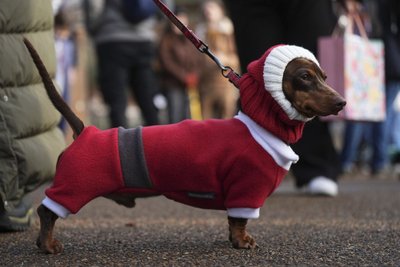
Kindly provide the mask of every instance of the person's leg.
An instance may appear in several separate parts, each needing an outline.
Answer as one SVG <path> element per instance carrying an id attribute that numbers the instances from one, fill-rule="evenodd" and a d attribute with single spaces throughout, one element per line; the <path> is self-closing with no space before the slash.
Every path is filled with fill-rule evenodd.
<path id="1" fill-rule="evenodd" d="M 356 160 L 359 149 L 363 135 L 363 132 L 365 128 L 363 123 L 359 122 L 353 122 L 349 121 L 345 123 L 345 128 L 343 140 L 343 145 L 341 153 L 341 168 L 343 172 L 349 172 L 353 166 L 353 165 Z"/>
<path id="2" fill-rule="evenodd" d="M 121 126 L 126 127 L 126 118 L 125 114 L 127 103 L 127 93 L 126 89 L 127 81 L 127 73 L 126 68 L 121 60 L 123 56 L 119 43 L 105 43 L 97 45 L 96 49 L 98 60 L 98 76 L 99 86 L 105 102 L 110 107 L 110 119 L 111 127 L 116 127 Z"/>
<path id="3" fill-rule="evenodd" d="M 374 122 L 371 126 L 372 133 L 371 134 L 372 156 L 370 163 L 371 169 L 371 175 L 375 175 L 381 172 L 385 167 L 388 162 L 388 158 L 389 156 L 388 151 L 388 147 L 387 136 L 385 132 L 385 121 L 381 122 Z"/>
<path id="4" fill-rule="evenodd" d="M 295 152 L 299 154 L 300 159 L 298 163 L 292 165 L 292 172 L 296 179 L 296 186 L 301 187 L 307 185 L 313 178 L 321 176 L 335 180 L 338 176 L 340 172 L 340 162 L 329 134 L 328 124 L 317 119 L 308 122 L 304 130 L 301 140 L 293 146 Z"/>
<path id="5" fill-rule="evenodd" d="M 309 184 L 315 177 L 323 177 L 331 180 L 336 181 L 339 174 L 340 166 L 339 156 L 334 147 L 329 127 L 329 122 L 323 121 L 316 118 L 310 123 L 306 123 L 303 135 L 299 142 L 293 145 L 293 149 L 300 157 L 299 163 L 294 166 L 293 173 L 296 179 L 296 184 L 298 187 Z M 286 0 L 281 2 L 282 8 L 285 8 L 284 22 L 287 30 L 286 41 L 287 43 L 301 46 L 309 50 L 318 56 L 317 45 L 318 37 L 331 34 L 334 28 L 336 21 L 332 8 L 332 4 L 330 0 L 321 0 L 317 1 L 311 0 Z"/>
<path id="6" fill-rule="evenodd" d="M 262 56 L 267 49 L 272 46 L 283 42 L 284 40 L 285 30 L 282 23 L 282 16 L 277 3 L 280 1 L 262 0 L 224 0 L 229 15 L 233 22 L 235 30 L 235 39 L 242 72 L 242 74 L 246 72 L 247 65 L 252 61 L 257 59 Z"/>
<path id="7" fill-rule="evenodd" d="M 382 122 L 374 123 L 372 130 L 372 136 L 371 140 L 373 151 L 371 162 L 371 170 L 373 175 L 377 175 L 386 167 L 389 162 L 390 153 L 390 148 L 389 144 L 390 140 L 390 134 L 397 131 L 394 128 L 394 102 L 398 92 L 400 91 L 400 83 L 396 82 L 388 82 L 386 85 L 386 119 Z"/>
<path id="8" fill-rule="evenodd" d="M 389 143 L 393 145 L 395 150 L 400 151 L 400 115 L 399 108 L 396 109 L 396 105 L 395 101 L 397 100 L 396 97 L 400 97 L 400 82 L 397 81 L 387 82 L 386 98 L 387 100 L 387 118 L 385 122 L 385 132 L 388 144 L 389 146 Z"/>
<path id="9" fill-rule="evenodd" d="M 400 111 L 395 111 L 393 115 L 393 123 L 392 140 L 392 144 L 397 151 L 400 152 Z"/>
<path id="10" fill-rule="evenodd" d="M 391 145 L 392 145 L 394 150 L 397 151 L 398 154 L 400 154 L 400 110 L 395 110 L 397 111 L 393 111 L 392 120 L 392 126 L 393 126 L 391 134 Z"/>
<path id="11" fill-rule="evenodd" d="M 130 70 L 131 88 L 143 115 L 146 125 L 154 125 L 159 124 L 158 110 L 154 103 L 154 97 L 158 92 L 159 94 L 157 78 L 153 69 L 153 60 L 155 56 L 155 50 L 154 45 L 150 42 L 143 42 L 139 43 L 130 43 L 126 44 L 127 48 L 125 49 L 130 49 L 130 53 L 131 55 L 130 60 L 132 60 Z"/>
<path id="12" fill-rule="evenodd" d="M 185 89 L 179 88 L 174 87 L 172 88 L 168 88 L 166 92 L 167 102 L 168 100 L 168 105 L 169 123 L 175 123 L 181 121 L 190 117 L 188 105 L 188 98 L 184 90 Z"/>

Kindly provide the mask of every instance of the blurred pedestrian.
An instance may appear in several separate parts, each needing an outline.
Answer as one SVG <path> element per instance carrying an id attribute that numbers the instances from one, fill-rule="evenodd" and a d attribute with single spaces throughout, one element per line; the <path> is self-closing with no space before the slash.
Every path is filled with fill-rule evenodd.
<path id="1" fill-rule="evenodd" d="M 367 20 L 363 22 L 371 25 L 369 33 L 373 37 L 383 39 L 385 47 L 386 108 L 386 119 L 381 122 L 347 122 L 344 141 L 344 145 L 342 153 L 342 167 L 345 172 L 350 172 L 354 167 L 355 163 L 360 157 L 360 145 L 363 144 L 369 151 L 365 157 L 361 157 L 361 163 L 366 162 L 372 177 L 385 177 L 389 175 L 387 171 L 390 163 L 390 155 L 393 154 L 394 161 L 396 161 L 396 154 L 400 152 L 400 140 L 396 140 L 395 118 L 396 114 L 394 103 L 397 96 L 400 90 L 400 35 L 399 31 L 400 23 L 400 3 L 395 0 L 365 0 L 359 2 L 363 4 L 365 12 L 367 16 L 364 16 Z M 354 2 L 350 0 L 341 1 L 348 5 Z M 394 144 L 390 152 L 390 143 Z"/>
<path id="2" fill-rule="evenodd" d="M 14 1 L 0 0 L 0 38 L 1 42 L 0 65 L 0 166 L 0 232 L 26 230 L 30 224 L 33 211 L 31 202 L 28 193 L 34 190 L 42 184 L 52 179 L 55 171 L 56 160 L 65 146 L 64 136 L 57 125 L 61 117 L 49 100 L 38 72 L 23 42 L 23 37 L 28 38 L 37 50 L 50 73 L 55 73 L 56 63 L 53 33 L 53 14 L 51 0 L 25 1 Z"/>
<path id="3" fill-rule="evenodd" d="M 291 44 L 302 46 L 317 54 L 317 41 L 318 37 L 331 34 L 336 24 L 336 18 L 333 11 L 332 1 L 328 0 L 266 0 L 262 1 L 256 0 L 224 0 L 234 24 L 236 41 L 242 72 L 246 72 L 246 66 L 265 52 L 267 48 L 280 43 Z M 292 171 L 298 188 L 304 187 L 307 192 L 331 196 L 337 195 L 338 191 L 337 179 L 340 171 L 340 163 L 338 155 L 333 143 L 328 123 L 316 118 L 305 125 L 303 135 L 299 142 L 292 146 L 294 151 L 299 155 L 300 161 L 292 166 Z"/>
<path id="4" fill-rule="evenodd" d="M 123 5 L 123 1 L 116 0 L 96 1 L 84 0 L 84 8 L 88 31 L 93 40 L 97 54 L 98 66 L 98 78 L 99 86 L 105 102 L 110 107 L 110 113 L 111 127 L 116 127 L 120 126 L 127 127 L 127 119 L 125 115 L 128 101 L 128 87 L 130 88 L 137 103 L 141 110 L 146 125 L 159 124 L 158 111 L 154 103 L 154 98 L 159 92 L 157 77 L 154 72 L 153 65 L 156 54 L 156 34 L 155 29 L 156 23 L 156 19 L 154 15 L 148 16 L 137 22 L 131 22 L 127 16 L 134 13 L 134 10 L 128 10 Z M 154 5 L 151 0 L 144 4 Z M 95 17 L 92 13 L 96 13 Z"/>
<path id="5" fill-rule="evenodd" d="M 65 12 L 62 5 L 56 12 L 54 21 L 56 57 L 57 61 L 57 65 L 55 78 L 58 85 L 60 85 L 60 93 L 68 104 L 70 100 L 71 88 L 71 84 L 75 63 L 75 45 L 72 34 L 70 26 L 65 15 Z M 66 124 L 65 119 L 62 119 L 60 123 L 61 128 L 66 134 Z"/>
<path id="6" fill-rule="evenodd" d="M 393 164 L 395 176 L 396 174 L 400 180 L 400 93 L 398 93 L 392 110 L 393 114 L 390 124 L 392 127 L 389 137 L 389 141 L 391 156 L 391 163 Z"/>
<path id="7" fill-rule="evenodd" d="M 239 65 L 234 39 L 234 30 L 231 20 L 225 14 L 224 8 L 220 2 L 209 0 L 202 3 L 203 20 L 196 26 L 196 34 L 208 45 L 210 49 L 215 55 L 224 65 L 229 66 L 233 69 L 237 69 Z M 237 107 L 238 92 L 234 86 L 228 82 L 221 74 L 220 68 L 211 60 L 208 57 L 205 61 L 204 70 L 200 84 L 200 92 L 201 96 L 203 117 L 204 119 L 215 118 L 232 118 L 237 111 Z"/>
<path id="8" fill-rule="evenodd" d="M 204 57 L 182 33 L 176 26 L 171 23 L 167 23 L 165 30 L 161 38 L 159 46 L 159 58 L 162 86 L 165 92 L 168 104 L 169 123 L 175 123 L 190 118 L 190 111 L 188 94 L 187 90 L 192 86 L 197 86 L 199 77 L 202 69 L 202 65 Z M 186 25 L 190 24 L 187 12 L 180 7 L 176 7 L 174 12 L 180 21 Z"/>
<path id="9" fill-rule="evenodd" d="M 400 91 L 400 2 L 395 0 L 379 0 L 378 2 L 379 19 L 382 29 L 382 36 L 385 46 L 385 64 L 386 86 L 386 107 L 387 113 L 386 120 L 382 123 L 383 127 L 379 127 L 383 132 L 383 139 L 384 165 L 389 162 L 390 151 L 389 146 L 392 145 L 393 164 L 400 164 L 400 128 L 399 109 L 396 109 L 395 102 L 399 95 Z"/>

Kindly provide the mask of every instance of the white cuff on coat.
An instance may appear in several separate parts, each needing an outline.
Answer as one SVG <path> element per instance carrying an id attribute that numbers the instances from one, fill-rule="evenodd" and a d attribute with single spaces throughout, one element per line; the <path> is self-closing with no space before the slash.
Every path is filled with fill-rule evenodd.
<path id="1" fill-rule="evenodd" d="M 254 208 L 229 208 L 231 209 L 227 209 L 227 212 L 229 217 L 240 218 L 251 219 L 255 219 L 259 218 L 260 208 L 252 209 Z"/>
<path id="2" fill-rule="evenodd" d="M 62 218 L 66 218 L 71 212 L 63 206 L 47 197 L 46 196 L 44 200 L 43 198 L 42 204 L 45 206 L 60 217 Z"/>

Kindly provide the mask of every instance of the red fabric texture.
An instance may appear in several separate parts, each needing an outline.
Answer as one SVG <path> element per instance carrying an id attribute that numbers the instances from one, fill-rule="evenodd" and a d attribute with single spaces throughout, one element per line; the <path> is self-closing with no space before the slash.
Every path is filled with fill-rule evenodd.
<path id="1" fill-rule="evenodd" d="M 86 203 L 99 196 L 103 196 L 118 190 L 124 186 L 120 164 L 118 148 L 118 133 L 117 129 L 113 129 L 101 131 L 92 126 L 86 128 L 68 148 L 61 155 L 57 164 L 57 169 L 53 184 L 45 193 L 51 199 L 62 205 L 72 213 L 78 212 Z"/>
<path id="2" fill-rule="evenodd" d="M 229 120 L 217 120 L 195 121 L 187 120 L 177 124 L 162 126 L 143 127 L 143 141 L 147 165 L 155 190 L 172 199 L 190 205 L 203 208 L 221 209 L 232 208 L 260 208 L 266 199 L 280 183 L 286 171 L 277 165 L 272 158 L 252 137 L 246 126 L 240 121 L 236 119 Z M 215 196 L 214 200 L 189 197 L 187 192 L 202 193 L 211 193 Z"/>
<path id="3" fill-rule="evenodd" d="M 290 119 L 281 107 L 273 98 L 269 92 L 265 89 L 264 80 L 263 76 L 265 59 L 276 46 L 274 46 L 267 50 L 265 54 L 259 59 L 252 62 L 248 65 L 248 73 L 244 74 L 239 81 L 241 108 L 246 115 L 247 115 L 260 125 L 285 142 L 291 144 L 297 142 L 301 137 L 304 126 L 304 122 Z"/>

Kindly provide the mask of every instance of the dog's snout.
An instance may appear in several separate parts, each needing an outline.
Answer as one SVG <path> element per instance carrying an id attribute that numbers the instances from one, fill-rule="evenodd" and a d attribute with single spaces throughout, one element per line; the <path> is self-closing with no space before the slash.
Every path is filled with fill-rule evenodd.
<path id="1" fill-rule="evenodd" d="M 342 109 L 346 104 L 346 101 L 343 99 L 339 99 L 337 103 L 336 102 L 336 106 L 338 109 Z"/>

